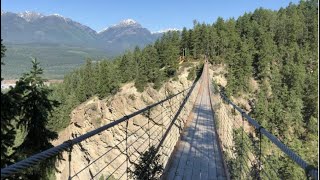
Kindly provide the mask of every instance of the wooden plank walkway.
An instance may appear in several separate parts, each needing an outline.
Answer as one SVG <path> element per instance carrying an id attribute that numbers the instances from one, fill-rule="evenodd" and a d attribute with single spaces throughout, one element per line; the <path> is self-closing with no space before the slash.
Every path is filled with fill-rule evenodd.
<path id="1" fill-rule="evenodd" d="M 175 152 L 174 153 L 168 169 L 164 178 L 170 180 L 193 180 L 220 179 L 226 179 L 226 177 L 222 160 L 222 155 L 219 150 L 218 147 L 216 134 L 214 128 L 214 124 L 213 115 L 210 103 L 209 94 L 207 86 L 207 79 L 208 78 L 204 77 L 203 87 L 203 91 L 199 95 L 196 101 L 195 106 L 193 113 L 194 113 L 193 119 L 190 125 L 183 134 Z"/>

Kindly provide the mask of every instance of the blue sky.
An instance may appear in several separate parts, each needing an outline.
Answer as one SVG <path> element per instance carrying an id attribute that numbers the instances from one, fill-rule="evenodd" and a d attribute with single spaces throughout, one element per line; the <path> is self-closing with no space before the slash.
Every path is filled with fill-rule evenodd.
<path id="1" fill-rule="evenodd" d="M 34 11 L 42 13 L 46 15 L 56 13 L 72 19 L 88 26 L 97 31 L 99 31 L 106 27 L 116 24 L 120 21 L 126 19 L 133 19 L 139 22 L 142 26 L 147 28 L 152 31 L 157 31 L 169 28 L 175 28 L 182 29 L 183 27 L 192 28 L 194 18 L 200 22 L 212 23 L 216 21 L 217 17 L 229 18 L 233 17 L 237 18 L 246 12 L 252 12 L 257 8 L 261 7 L 269 9 L 276 10 L 281 7 L 285 7 L 291 2 L 296 4 L 300 0 L 156 0 L 158 1 L 152 0 L 93 0 L 1 0 L 1 9 L 5 11 L 15 12 Z"/>

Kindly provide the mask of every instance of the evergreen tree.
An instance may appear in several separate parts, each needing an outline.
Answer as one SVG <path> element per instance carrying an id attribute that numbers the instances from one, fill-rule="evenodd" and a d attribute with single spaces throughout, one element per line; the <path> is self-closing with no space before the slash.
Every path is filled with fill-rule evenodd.
<path id="1" fill-rule="evenodd" d="M 14 158 L 9 155 L 11 154 L 8 154 L 8 148 L 12 147 L 14 144 L 15 136 L 16 134 L 16 130 L 13 124 L 15 121 L 14 117 L 15 118 L 19 113 L 19 104 L 21 99 L 21 95 L 19 94 L 13 93 L 11 89 L 7 92 L 3 92 L 1 89 L 1 166 L 2 168 L 14 162 Z M 2 43 L 2 38 L 1 41 L 1 66 L 4 65 L 3 58 L 5 55 L 6 48 L 5 47 Z M 1 82 L 3 80 L 2 76 L 1 78 Z"/>
<path id="2" fill-rule="evenodd" d="M 136 77 L 137 71 L 138 66 L 136 61 L 135 61 L 132 53 L 130 52 L 126 52 L 121 58 L 119 65 L 119 70 L 121 74 L 122 81 L 123 83 L 126 82 L 134 80 Z"/>
<path id="3" fill-rule="evenodd" d="M 154 150 L 156 150 L 154 146 L 151 146 L 148 150 L 142 154 L 139 160 L 138 164 L 135 164 L 135 169 L 133 173 L 132 174 L 134 175 L 135 179 L 142 180 L 154 180 L 159 179 L 159 174 L 163 171 L 163 167 L 160 163 L 159 161 L 160 159 L 160 155 Z"/>
<path id="4" fill-rule="evenodd" d="M 112 94 L 115 94 L 119 88 L 120 80 L 119 76 L 119 72 L 117 70 L 117 66 L 111 62 L 107 61 L 103 61 L 99 63 L 99 70 L 100 74 L 99 75 L 98 85 L 99 83 L 98 89 L 98 93 L 100 97 L 106 97 Z"/>
<path id="5" fill-rule="evenodd" d="M 41 76 L 43 72 L 39 66 L 39 62 L 34 58 L 32 62 L 33 66 L 30 72 L 23 75 L 19 80 L 16 85 L 15 90 L 17 94 L 23 94 L 23 98 L 21 104 L 21 113 L 19 117 L 18 123 L 18 127 L 24 126 L 26 130 L 26 135 L 21 145 L 16 148 L 15 156 L 19 159 L 23 159 L 52 147 L 54 146 L 49 142 L 57 138 L 57 133 L 47 129 L 48 118 L 54 107 L 58 106 L 57 101 L 51 100 L 48 97 L 51 92 L 45 84 L 44 86 L 44 80 Z M 41 163 L 31 170 L 28 170 L 21 175 L 22 176 L 29 179 L 45 179 L 50 171 L 53 170 L 55 159 L 51 159 Z"/>
<path id="6" fill-rule="evenodd" d="M 4 40 L 2 38 L 1 40 L 1 65 L 3 65 L 4 64 L 3 59 L 4 56 L 5 58 L 5 54 L 6 48 L 2 41 Z"/>
<path id="7" fill-rule="evenodd" d="M 182 55 L 183 51 L 184 49 L 187 53 L 188 46 L 189 38 L 188 30 L 184 27 L 181 33 L 181 41 L 180 46 L 182 56 L 183 54 Z M 186 55 L 187 57 L 187 54 Z"/>

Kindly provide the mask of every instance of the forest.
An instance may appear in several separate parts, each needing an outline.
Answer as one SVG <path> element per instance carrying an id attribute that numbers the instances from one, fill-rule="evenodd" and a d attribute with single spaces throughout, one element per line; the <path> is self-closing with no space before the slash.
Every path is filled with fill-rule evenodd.
<path id="1" fill-rule="evenodd" d="M 95 95 L 104 98 L 116 93 L 123 83 L 134 82 L 137 90 L 141 92 L 147 85 L 151 85 L 158 90 L 165 81 L 175 77 L 179 66 L 179 58 L 185 48 L 187 61 L 199 61 L 204 54 L 208 57 L 212 65 L 225 64 L 228 72 L 226 76 L 227 80 L 226 93 L 229 97 L 248 97 L 255 100 L 252 110 L 249 114 L 254 118 L 264 127 L 308 162 L 317 167 L 318 162 L 318 63 L 318 4 L 317 0 L 311 0 L 289 5 L 276 11 L 260 8 L 250 13 L 246 13 L 238 18 L 225 19 L 219 18 L 212 24 L 201 23 L 194 20 L 192 29 L 184 28 L 181 32 L 173 31 L 166 33 L 153 44 L 141 49 L 137 48 L 113 59 L 97 61 L 88 60 L 84 65 L 65 76 L 63 83 L 48 87 L 43 84 L 45 80 L 41 78 L 42 70 L 35 59 L 31 71 L 20 78 L 15 87 L 6 92 L 1 92 L 1 168 L 52 146 L 49 141 L 57 137 L 57 132 L 61 131 L 69 124 L 71 111 L 78 105 Z M 272 161 L 282 179 L 292 179 L 303 176 L 297 166 L 290 165 L 289 160 L 280 154 L 273 156 Z M 39 172 L 31 171 L 25 172 L 24 176 L 30 178 L 37 176 L 46 177 L 52 169 L 48 168 L 42 168 Z M 268 141 L 263 141 L 265 155 L 273 150 Z M 258 82 L 258 90 L 254 91 L 252 85 L 252 79 Z M 36 136 L 44 137 L 37 142 L 29 140 Z M 1 44 L 1 57 L 5 56 L 5 46 Z M 229 164 L 231 169 L 235 168 L 234 164 Z M 52 167 L 44 164 L 39 164 L 43 167 Z M 1 64 L 5 67 L 5 63 L 1 59 Z M 36 117 L 34 113 L 42 114 Z"/>

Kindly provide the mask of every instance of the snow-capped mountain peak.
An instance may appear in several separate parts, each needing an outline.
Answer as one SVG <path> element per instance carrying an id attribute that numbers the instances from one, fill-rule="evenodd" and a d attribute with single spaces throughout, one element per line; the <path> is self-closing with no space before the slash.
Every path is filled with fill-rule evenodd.
<path id="1" fill-rule="evenodd" d="M 19 16 L 27 21 L 31 21 L 36 19 L 44 17 L 45 16 L 40 13 L 30 11 L 26 11 L 22 13 L 18 13 L 18 17 Z"/>
<path id="2" fill-rule="evenodd" d="M 118 28 L 129 27 L 136 27 L 141 28 L 142 26 L 136 21 L 132 19 L 126 19 L 121 21 L 117 24 L 113 25 L 109 27 L 107 27 L 98 32 L 98 34 L 106 31 L 110 29 Z"/>

